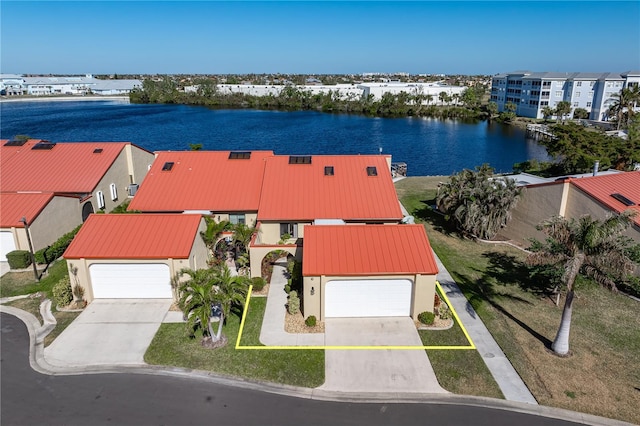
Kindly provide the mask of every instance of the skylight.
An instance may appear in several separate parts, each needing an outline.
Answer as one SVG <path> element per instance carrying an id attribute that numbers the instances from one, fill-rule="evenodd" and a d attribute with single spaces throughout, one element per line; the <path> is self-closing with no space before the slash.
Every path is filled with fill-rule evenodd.
<path id="1" fill-rule="evenodd" d="M 23 139 L 17 140 L 12 139 L 5 143 L 4 146 L 23 146 L 27 141 L 27 139 Z"/>
<path id="2" fill-rule="evenodd" d="M 366 169 L 368 177 L 369 176 L 377 176 L 377 168 L 374 166 L 370 166 Z"/>
<path id="3" fill-rule="evenodd" d="M 311 156 L 290 156 L 289 159 L 289 164 L 311 164 Z"/>
<path id="4" fill-rule="evenodd" d="M 637 204 L 631 200 L 623 195 L 619 193 L 614 193 L 610 196 L 617 200 L 621 202 L 627 206 L 633 206 Z"/>
<path id="5" fill-rule="evenodd" d="M 327 176 L 333 176 L 334 174 L 334 167 L 332 166 L 325 166 L 324 169 L 324 175 Z"/>
<path id="6" fill-rule="evenodd" d="M 103 149 L 101 148 L 98 148 L 94 149 L 93 153 L 95 154 L 99 154 L 103 152 Z"/>
<path id="7" fill-rule="evenodd" d="M 250 159 L 251 157 L 251 152 L 247 151 L 237 151 L 235 152 L 230 152 L 228 159 Z"/>
<path id="8" fill-rule="evenodd" d="M 51 142 L 43 140 L 36 144 L 30 149 L 35 150 L 51 150 L 56 144 L 55 142 Z"/>
<path id="9" fill-rule="evenodd" d="M 162 168 L 162 171 L 171 171 L 174 165 L 174 162 L 165 162 Z"/>

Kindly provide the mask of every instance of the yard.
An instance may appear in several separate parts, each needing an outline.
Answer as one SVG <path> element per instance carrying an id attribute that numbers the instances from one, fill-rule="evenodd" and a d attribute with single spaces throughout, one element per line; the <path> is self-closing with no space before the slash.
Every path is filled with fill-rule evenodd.
<path id="1" fill-rule="evenodd" d="M 407 178 L 396 184 L 399 197 L 408 211 L 424 224 L 432 246 L 540 404 L 559 407 L 640 424 L 640 368 L 637 363 L 640 352 L 640 303 L 620 294 L 614 294 L 586 280 L 579 282 L 574 307 L 571 336 L 571 356 L 564 358 L 557 357 L 547 349 L 555 336 L 562 312 L 562 298 L 558 307 L 542 290 L 544 283 L 532 282 L 524 260 L 527 254 L 510 246 L 482 244 L 461 238 L 448 227 L 443 217 L 432 211 L 438 181 L 446 181 L 447 177 Z M 428 352 L 437 374 L 439 369 L 433 354 Z M 475 393 L 471 390 L 464 389 L 464 393 Z M 472 383 L 472 387 L 481 385 Z"/>
<path id="2" fill-rule="evenodd" d="M 184 324 L 162 324 L 145 355 L 145 361 L 150 364 L 169 365 L 215 372 L 224 375 L 283 384 L 314 388 L 324 383 L 324 350 L 236 350 L 235 346 L 240 324 L 240 316 L 231 314 L 223 330 L 229 341 L 225 347 L 214 350 L 203 348 L 200 343 L 201 337 L 189 338 Z M 252 298 L 242 334 L 242 346 L 264 346 L 258 341 L 267 298 Z"/>

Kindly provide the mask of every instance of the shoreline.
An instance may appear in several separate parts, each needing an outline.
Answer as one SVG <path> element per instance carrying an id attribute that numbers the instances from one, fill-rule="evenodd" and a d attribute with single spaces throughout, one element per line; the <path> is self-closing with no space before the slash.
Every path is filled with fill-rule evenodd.
<path id="1" fill-rule="evenodd" d="M 129 96 L 119 95 L 110 95 L 100 96 L 96 95 L 90 96 L 53 96 L 31 97 L 4 97 L 0 98 L 0 103 L 25 102 L 56 102 L 79 101 L 103 101 L 108 100 L 125 101 L 129 104 Z"/>

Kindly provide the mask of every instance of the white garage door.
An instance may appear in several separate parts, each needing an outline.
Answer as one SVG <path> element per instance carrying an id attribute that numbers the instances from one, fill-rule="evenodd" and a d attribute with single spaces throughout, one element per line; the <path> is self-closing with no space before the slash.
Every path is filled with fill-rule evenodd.
<path id="1" fill-rule="evenodd" d="M 412 293 L 412 281 L 404 279 L 405 280 L 339 280 L 327 282 L 325 289 L 325 317 L 373 317 L 410 316 Z"/>
<path id="2" fill-rule="evenodd" d="M 6 254 L 16 249 L 13 234 L 11 231 L 0 231 L 0 261 L 7 261 Z"/>
<path id="3" fill-rule="evenodd" d="M 172 298 L 169 266 L 165 264 L 92 264 L 89 268 L 94 298 Z"/>

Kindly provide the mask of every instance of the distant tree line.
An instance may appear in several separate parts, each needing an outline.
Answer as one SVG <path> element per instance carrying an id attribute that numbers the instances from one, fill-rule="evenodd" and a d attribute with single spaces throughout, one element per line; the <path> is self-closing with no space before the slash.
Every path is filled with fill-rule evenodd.
<path id="1" fill-rule="evenodd" d="M 215 108 L 243 108 L 292 111 L 311 110 L 333 113 L 344 113 L 361 114 L 369 116 L 392 117 L 413 116 L 424 117 L 482 119 L 488 118 L 490 114 L 482 100 L 485 90 L 482 86 L 468 88 L 460 95 L 449 96 L 445 91 L 436 96 L 416 91 L 412 93 L 402 92 L 397 94 L 385 93 L 378 101 L 371 95 L 363 97 L 354 94 L 346 96 L 337 91 L 315 94 L 295 86 L 285 86 L 278 95 L 255 96 L 239 93 L 220 93 L 215 83 L 209 79 L 200 79 L 193 82 L 197 89 L 193 92 L 184 92 L 169 76 L 159 81 L 145 80 L 142 89 L 134 89 L 130 95 L 130 102 L 135 103 L 149 103 L 199 105 Z M 446 105 L 434 105 L 437 100 Z"/>

